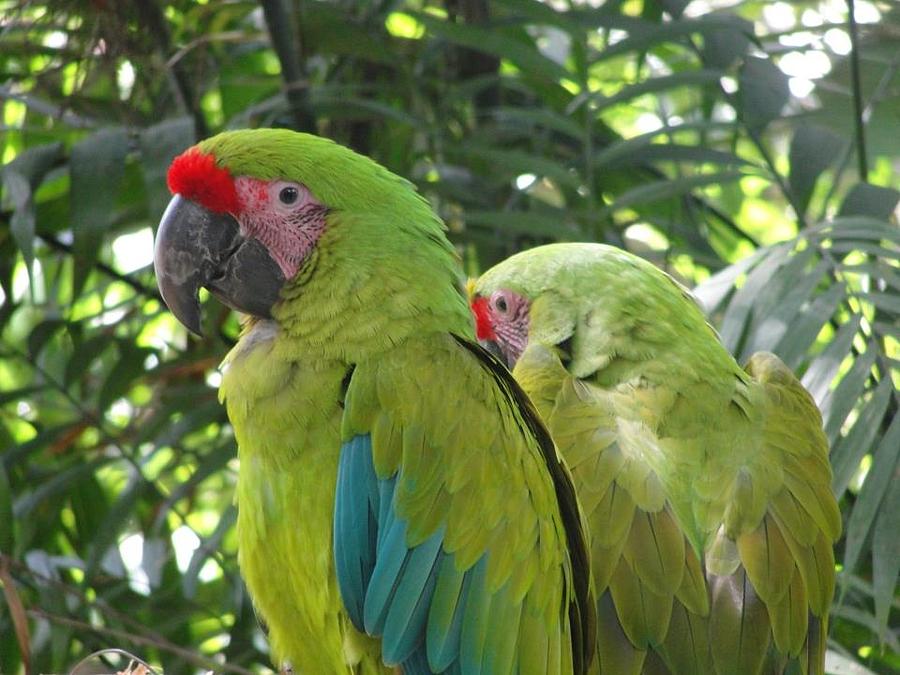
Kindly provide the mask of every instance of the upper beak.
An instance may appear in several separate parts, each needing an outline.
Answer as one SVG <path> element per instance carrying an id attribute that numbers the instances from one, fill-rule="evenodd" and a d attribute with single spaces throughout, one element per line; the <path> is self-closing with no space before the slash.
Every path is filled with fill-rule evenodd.
<path id="1" fill-rule="evenodd" d="M 155 241 L 154 262 L 158 285 L 163 298 L 175 317 L 192 332 L 202 335 L 199 289 L 205 287 L 227 305 L 239 311 L 263 318 L 271 318 L 271 307 L 278 299 L 285 277 L 279 265 L 272 259 L 264 245 L 255 239 L 242 236 L 237 222 L 231 215 L 215 213 L 177 194 L 170 202 L 162 218 Z"/>

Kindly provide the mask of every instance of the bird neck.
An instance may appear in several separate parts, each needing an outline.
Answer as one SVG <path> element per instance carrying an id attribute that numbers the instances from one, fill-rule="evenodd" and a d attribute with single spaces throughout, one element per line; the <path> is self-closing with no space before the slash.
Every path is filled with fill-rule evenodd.
<path id="1" fill-rule="evenodd" d="M 461 277 L 454 251 L 444 236 L 439 221 L 428 213 L 433 222 L 392 229 L 390 246 L 380 239 L 386 230 L 375 218 L 355 218 L 346 216 L 330 219 L 328 228 L 293 280 L 282 290 L 282 299 L 273 309 L 273 316 L 281 330 L 280 339 L 291 341 L 298 349 L 314 358 L 354 363 L 385 351 L 413 336 L 437 332 L 449 332 L 472 338 L 471 320 L 461 284 Z"/>

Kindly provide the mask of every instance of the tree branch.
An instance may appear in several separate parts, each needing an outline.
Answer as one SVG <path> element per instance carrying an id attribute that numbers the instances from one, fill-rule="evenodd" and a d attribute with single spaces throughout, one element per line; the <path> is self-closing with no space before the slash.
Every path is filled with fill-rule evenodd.
<path id="1" fill-rule="evenodd" d="M 308 101 L 308 84 L 305 79 L 298 43 L 295 33 L 292 14 L 284 0 L 260 0 L 272 45 L 280 62 L 285 94 L 294 120 L 295 130 L 315 132 L 315 117 L 310 113 Z"/>
<path id="2" fill-rule="evenodd" d="M 179 101 L 184 110 L 193 117 L 197 138 L 203 138 L 209 135 L 210 131 L 202 111 L 197 104 L 194 90 L 182 61 L 171 62 L 170 71 L 173 86 Z M 168 62 L 171 50 L 171 38 L 165 16 L 155 0 L 133 0 L 141 22 L 149 33 L 154 37 L 158 48 Z"/>
<path id="3" fill-rule="evenodd" d="M 850 61 L 852 77 L 852 85 L 854 112 L 854 119 L 856 142 L 859 175 L 862 182 L 868 182 L 868 167 L 865 137 L 864 103 L 861 88 L 858 30 L 855 15 L 855 0 L 848 0 L 848 14 L 849 34 L 851 42 Z"/>
<path id="4" fill-rule="evenodd" d="M 98 261 L 92 266 L 106 275 L 127 285 L 138 293 L 150 299 L 154 299 L 162 303 L 163 299 L 157 290 L 146 286 L 128 275 L 119 272 L 110 266 L 100 261 Z M 73 247 L 47 234 L 41 233 L 36 233 L 38 237 L 52 249 L 69 254 L 73 254 Z"/>

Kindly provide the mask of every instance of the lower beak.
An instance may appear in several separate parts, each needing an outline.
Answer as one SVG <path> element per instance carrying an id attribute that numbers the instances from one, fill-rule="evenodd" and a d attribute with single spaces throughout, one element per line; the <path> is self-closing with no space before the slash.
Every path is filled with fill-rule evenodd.
<path id="1" fill-rule="evenodd" d="M 199 289 L 205 287 L 225 304 L 239 311 L 263 318 L 271 318 L 271 307 L 279 299 L 279 292 L 285 281 L 284 274 L 263 245 L 255 239 L 243 237 L 238 222 L 230 215 L 215 213 L 177 194 L 169 204 L 162 218 L 156 237 L 154 260 L 158 286 L 166 304 L 179 321 L 195 334 L 202 335 Z"/>
<path id="2" fill-rule="evenodd" d="M 499 345 L 495 340 L 479 340 L 479 343 L 483 348 L 494 356 L 510 369 L 513 368 L 512 367 Z"/>

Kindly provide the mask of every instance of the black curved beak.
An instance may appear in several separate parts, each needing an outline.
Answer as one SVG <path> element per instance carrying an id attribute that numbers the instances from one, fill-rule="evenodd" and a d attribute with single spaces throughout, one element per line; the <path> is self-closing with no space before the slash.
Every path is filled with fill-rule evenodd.
<path id="1" fill-rule="evenodd" d="M 231 215 L 215 213 L 192 201 L 176 195 L 170 202 L 161 220 L 155 243 L 154 260 L 158 286 L 166 304 L 179 321 L 197 335 L 202 335 L 199 289 L 205 287 L 225 304 L 234 309 L 260 318 L 271 318 L 271 306 L 277 301 L 286 277 L 260 241 L 242 236 L 238 223 Z"/>

